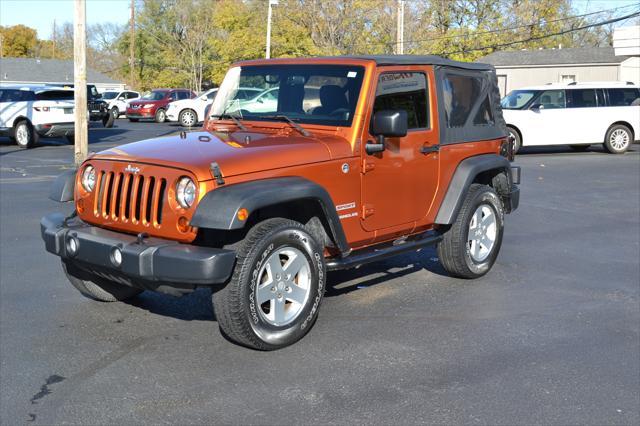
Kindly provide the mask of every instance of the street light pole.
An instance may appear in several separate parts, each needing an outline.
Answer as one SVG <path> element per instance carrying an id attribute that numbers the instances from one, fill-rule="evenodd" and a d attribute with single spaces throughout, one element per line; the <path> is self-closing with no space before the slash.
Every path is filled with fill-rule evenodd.
<path id="1" fill-rule="evenodd" d="M 272 10 L 272 6 L 274 5 L 278 5 L 278 0 L 269 0 L 268 10 L 267 25 L 266 45 L 266 49 L 265 58 L 268 59 L 270 58 L 271 40 L 271 32 Z"/>
<path id="2" fill-rule="evenodd" d="M 405 0 L 397 0 L 397 39 L 396 54 L 400 55 L 404 54 L 404 16 Z"/>

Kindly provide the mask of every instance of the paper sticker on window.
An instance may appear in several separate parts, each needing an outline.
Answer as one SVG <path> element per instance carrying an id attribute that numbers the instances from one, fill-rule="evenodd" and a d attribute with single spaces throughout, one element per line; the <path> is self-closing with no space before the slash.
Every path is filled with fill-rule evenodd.
<path id="1" fill-rule="evenodd" d="M 347 78 L 355 78 L 357 75 L 357 71 L 349 71 L 347 75 Z"/>

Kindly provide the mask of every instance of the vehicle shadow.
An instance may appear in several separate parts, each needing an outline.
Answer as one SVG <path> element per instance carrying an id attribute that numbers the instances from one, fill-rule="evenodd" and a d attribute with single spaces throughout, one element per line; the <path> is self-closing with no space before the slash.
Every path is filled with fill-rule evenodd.
<path id="1" fill-rule="evenodd" d="M 435 248 L 429 247 L 415 253 L 406 254 L 367 265 L 360 268 L 328 273 L 325 298 L 337 297 L 363 289 L 372 287 L 399 278 L 412 274 L 421 270 L 426 270 L 437 275 L 447 275 L 438 260 Z M 206 288 L 201 288 L 181 297 L 175 297 L 150 291 L 146 291 L 137 297 L 124 302 L 134 307 L 142 309 L 154 314 L 185 321 L 217 321 L 211 301 L 211 291 Z"/>
<path id="2" fill-rule="evenodd" d="M 609 154 L 602 144 L 592 144 L 585 151 L 575 150 L 568 145 L 537 146 L 522 147 L 516 155 L 516 161 L 519 156 L 525 157 L 529 155 L 550 155 L 565 154 L 578 155 Z M 636 152 L 640 151 L 640 144 L 634 143 L 629 148 L 627 152 Z"/>

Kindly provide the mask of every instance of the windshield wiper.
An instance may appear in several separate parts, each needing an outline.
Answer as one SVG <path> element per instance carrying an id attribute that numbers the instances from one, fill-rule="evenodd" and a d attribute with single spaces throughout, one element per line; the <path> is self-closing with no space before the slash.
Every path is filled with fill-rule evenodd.
<path id="1" fill-rule="evenodd" d="M 264 115 L 259 118 L 263 118 L 279 120 L 288 122 L 290 125 L 303 135 L 303 136 L 308 137 L 312 136 L 310 132 L 309 132 L 297 123 L 285 115 L 279 114 L 281 115 Z"/>
<path id="2" fill-rule="evenodd" d="M 219 119 L 228 118 L 232 120 L 236 125 L 237 127 L 243 131 L 247 131 L 248 129 L 242 124 L 238 118 L 230 114 L 226 113 L 222 113 L 222 114 L 215 115 L 217 114 L 211 115 L 209 116 L 212 117 L 216 117 Z"/>

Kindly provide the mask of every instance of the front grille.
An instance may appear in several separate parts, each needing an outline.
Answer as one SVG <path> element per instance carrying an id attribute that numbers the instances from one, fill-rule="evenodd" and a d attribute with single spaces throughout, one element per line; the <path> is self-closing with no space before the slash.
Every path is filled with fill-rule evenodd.
<path id="1" fill-rule="evenodd" d="M 100 218 L 149 227 L 160 228 L 162 223 L 163 208 L 167 190 L 167 182 L 165 178 L 159 178 L 138 174 L 109 171 L 101 171 L 98 175 L 98 180 L 96 184 L 98 189 L 97 195 L 94 199 L 94 215 Z"/>

